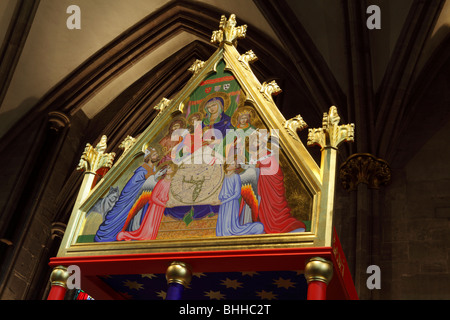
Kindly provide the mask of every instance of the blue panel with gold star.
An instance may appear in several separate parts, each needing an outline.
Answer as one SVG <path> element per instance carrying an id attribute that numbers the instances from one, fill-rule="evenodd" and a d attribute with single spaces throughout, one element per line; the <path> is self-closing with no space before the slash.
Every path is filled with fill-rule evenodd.
<path id="1" fill-rule="evenodd" d="M 307 288 L 307 283 L 302 271 L 266 271 L 260 272 L 251 271 L 247 272 L 207 273 L 193 273 L 192 281 L 189 287 L 184 290 L 183 296 L 183 300 L 306 300 Z M 165 300 L 167 289 L 167 285 L 165 274 L 139 274 L 137 275 L 113 275 L 100 278 L 126 299 L 139 300 Z"/>

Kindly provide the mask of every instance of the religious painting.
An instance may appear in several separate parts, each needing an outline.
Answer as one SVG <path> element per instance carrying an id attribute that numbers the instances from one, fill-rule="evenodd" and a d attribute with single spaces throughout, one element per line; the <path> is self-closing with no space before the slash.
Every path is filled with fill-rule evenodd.
<path id="1" fill-rule="evenodd" d="M 275 131 L 268 128 L 253 105 L 246 100 L 245 92 L 232 73 L 225 68 L 225 62 L 221 60 L 213 72 L 206 76 L 185 100 L 181 112 L 171 117 L 158 133 L 146 142 L 141 153 L 135 157 L 124 171 L 108 187 L 87 212 L 77 243 L 96 243 L 121 241 L 201 239 L 215 237 L 239 236 L 310 232 L 313 207 L 313 196 L 292 165 L 282 148 Z"/>

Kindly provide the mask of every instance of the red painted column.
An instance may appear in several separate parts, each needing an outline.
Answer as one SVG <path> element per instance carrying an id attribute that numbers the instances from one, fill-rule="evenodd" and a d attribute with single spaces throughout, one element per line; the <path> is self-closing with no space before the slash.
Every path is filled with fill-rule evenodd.
<path id="1" fill-rule="evenodd" d="M 67 290 L 67 285 L 66 285 L 69 274 L 66 267 L 62 266 L 58 266 L 53 269 L 53 270 L 50 277 L 51 285 L 51 289 L 49 294 L 47 298 L 47 300 L 64 300 L 65 295 Z"/>
<path id="2" fill-rule="evenodd" d="M 332 277 L 333 273 L 333 266 L 331 262 L 319 257 L 315 257 L 310 259 L 305 268 L 305 277 L 307 281 L 308 285 L 307 300 L 326 300 L 326 292 L 327 286 Z"/>

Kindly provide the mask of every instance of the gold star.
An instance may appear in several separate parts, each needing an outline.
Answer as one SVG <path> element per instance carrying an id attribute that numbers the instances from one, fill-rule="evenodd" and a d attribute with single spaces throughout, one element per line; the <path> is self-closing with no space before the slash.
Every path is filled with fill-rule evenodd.
<path id="1" fill-rule="evenodd" d="M 163 299 L 164 301 L 166 298 L 166 294 L 167 294 L 166 292 L 161 290 L 160 292 L 157 292 L 157 296 Z"/>
<path id="2" fill-rule="evenodd" d="M 130 289 L 134 289 L 139 290 L 143 288 L 143 284 L 137 283 L 139 282 L 133 281 L 128 280 L 123 282 L 124 286 L 126 286 L 130 288 Z"/>
<path id="3" fill-rule="evenodd" d="M 223 299 L 225 299 L 225 295 L 221 293 L 219 292 L 221 291 L 211 291 L 211 290 L 208 292 L 205 291 L 205 296 L 206 296 L 210 298 L 210 300 L 214 299 L 218 300 Z"/>
<path id="4" fill-rule="evenodd" d="M 273 291 L 267 292 L 264 290 L 263 290 L 259 292 L 256 292 L 257 296 L 258 296 L 262 299 L 270 300 L 275 299 L 277 299 L 277 295 L 272 292 Z"/>
<path id="5" fill-rule="evenodd" d="M 292 279 L 284 279 L 280 277 L 278 278 L 280 279 L 276 280 L 274 278 L 274 284 L 276 284 L 278 288 L 282 287 L 286 289 L 287 289 L 292 286 L 293 287 L 295 287 L 294 283 L 290 280 Z"/>
<path id="6" fill-rule="evenodd" d="M 255 271 L 244 271 L 246 272 L 242 272 L 242 276 L 247 275 L 253 277 L 253 275 L 257 275 L 258 273 Z"/>
<path id="7" fill-rule="evenodd" d="M 207 276 L 202 272 L 197 272 L 199 273 L 193 273 L 192 275 L 197 277 L 200 278 L 203 276 Z"/>
<path id="8" fill-rule="evenodd" d="M 141 275 L 142 278 L 146 277 L 150 279 L 155 278 L 153 277 L 158 277 L 154 274 L 141 274 Z"/>
<path id="9" fill-rule="evenodd" d="M 227 280 L 222 280 L 222 285 L 224 285 L 228 288 L 234 288 L 232 289 L 242 288 L 242 283 L 237 281 L 238 280 L 232 280 L 228 278 L 225 279 Z"/>

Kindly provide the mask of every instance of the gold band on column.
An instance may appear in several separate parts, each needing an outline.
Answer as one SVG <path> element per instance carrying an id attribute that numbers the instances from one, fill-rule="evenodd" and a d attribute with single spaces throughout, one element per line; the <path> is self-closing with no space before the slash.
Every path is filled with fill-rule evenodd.
<path id="1" fill-rule="evenodd" d="M 192 276 L 191 267 L 187 264 L 183 262 L 172 262 L 169 266 L 166 272 L 166 277 L 168 284 L 173 283 L 178 283 L 184 286 L 185 287 L 189 286 Z"/>
<path id="2" fill-rule="evenodd" d="M 313 281 L 319 281 L 323 282 L 328 285 L 333 275 L 333 266 L 331 262 L 323 258 L 319 257 L 315 257 L 310 259 L 306 265 L 304 274 L 308 284 Z"/>
<path id="3" fill-rule="evenodd" d="M 53 270 L 50 277 L 51 285 L 54 286 L 60 286 L 66 288 L 67 288 L 67 282 L 69 275 L 69 274 L 66 267 L 62 266 L 58 266 L 53 269 Z"/>

